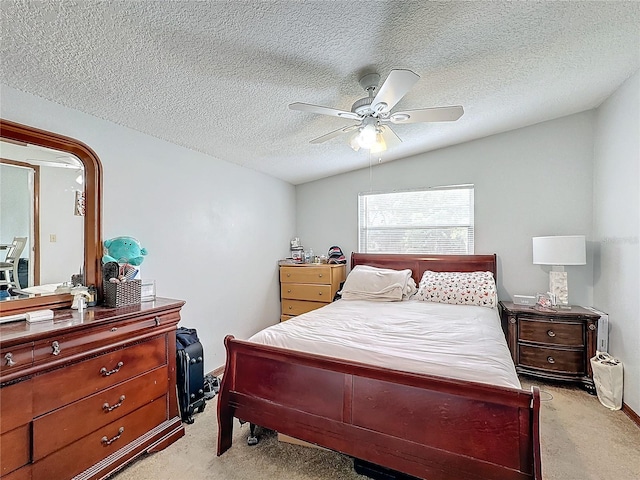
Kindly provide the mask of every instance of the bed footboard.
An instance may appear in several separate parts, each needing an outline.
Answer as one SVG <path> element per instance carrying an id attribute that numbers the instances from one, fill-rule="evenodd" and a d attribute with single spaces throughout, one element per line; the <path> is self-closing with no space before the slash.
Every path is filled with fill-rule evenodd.
<path id="1" fill-rule="evenodd" d="M 539 435 L 539 390 L 535 388 L 530 392 L 418 374 L 397 371 L 241 341 L 229 336 L 225 338 L 227 360 L 218 401 L 218 456 L 231 447 L 234 417 L 358 458 L 418 477 L 431 480 L 464 479 L 490 480 L 541 479 Z"/>

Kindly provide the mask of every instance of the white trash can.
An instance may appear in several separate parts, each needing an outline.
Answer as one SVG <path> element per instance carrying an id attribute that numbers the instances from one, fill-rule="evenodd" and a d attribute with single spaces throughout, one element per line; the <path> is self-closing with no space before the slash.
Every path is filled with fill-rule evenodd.
<path id="1" fill-rule="evenodd" d="M 598 398 L 601 404 L 612 410 L 620 410 L 622 406 L 623 386 L 623 364 L 617 359 L 605 352 L 596 351 L 596 356 L 590 359 L 593 373 L 593 378 L 595 385 Z"/>

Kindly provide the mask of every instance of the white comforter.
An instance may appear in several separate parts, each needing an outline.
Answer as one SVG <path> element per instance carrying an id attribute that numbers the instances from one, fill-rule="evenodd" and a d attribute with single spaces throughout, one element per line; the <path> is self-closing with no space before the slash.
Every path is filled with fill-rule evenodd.
<path id="1" fill-rule="evenodd" d="M 362 300 L 339 300 L 329 305 L 268 328 L 252 336 L 248 341 L 355 361 L 398 370 L 429 374 L 514 388 L 521 388 L 501 327 L 497 310 L 485 307 L 442 304 L 411 300 L 398 302 L 374 302 Z"/>

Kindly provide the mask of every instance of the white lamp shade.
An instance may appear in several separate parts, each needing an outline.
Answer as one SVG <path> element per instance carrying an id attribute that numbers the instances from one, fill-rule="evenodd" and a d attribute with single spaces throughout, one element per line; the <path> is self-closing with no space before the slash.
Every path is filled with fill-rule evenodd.
<path id="1" fill-rule="evenodd" d="M 572 236 L 555 236 L 533 237 L 533 264 L 554 265 L 562 266 L 567 265 L 586 265 L 586 240 L 584 235 L 574 235 Z"/>

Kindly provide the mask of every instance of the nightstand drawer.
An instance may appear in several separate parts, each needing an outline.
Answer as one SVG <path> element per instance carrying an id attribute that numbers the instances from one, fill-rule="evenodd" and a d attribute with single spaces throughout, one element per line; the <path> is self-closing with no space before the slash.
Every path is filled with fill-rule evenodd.
<path id="1" fill-rule="evenodd" d="M 584 368 L 585 363 L 583 351 L 574 351 L 524 345 L 519 345 L 519 359 L 518 364 L 522 366 L 547 370 L 562 372 L 569 372 L 579 374 L 585 373 Z"/>
<path id="2" fill-rule="evenodd" d="M 331 285 L 307 284 L 299 284 L 283 284 L 281 290 L 281 297 L 288 299 L 307 300 L 312 301 L 329 302 L 332 300 L 331 295 Z"/>
<path id="3" fill-rule="evenodd" d="M 524 318 L 520 318 L 518 340 L 545 344 L 571 346 L 580 347 L 584 346 L 583 329 L 583 325 L 575 323 L 560 323 L 551 321 L 539 320 L 535 320 Z"/>
<path id="4" fill-rule="evenodd" d="M 282 315 L 298 315 L 320 308 L 328 303 L 315 302 L 296 300 L 282 299 Z"/>
<path id="5" fill-rule="evenodd" d="M 280 267 L 280 279 L 281 283 L 302 283 L 325 284 L 331 284 L 331 268 L 326 266 L 318 266 Z"/>

